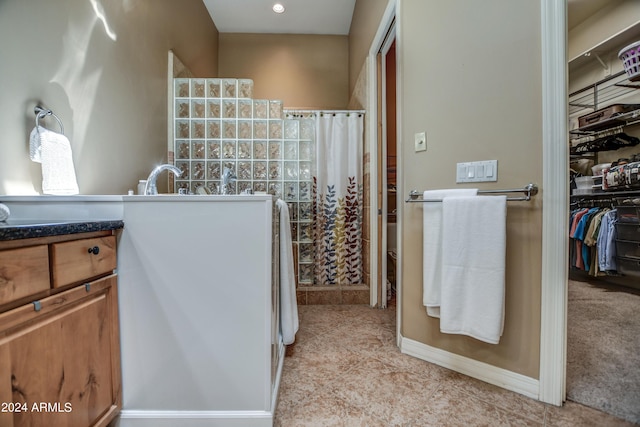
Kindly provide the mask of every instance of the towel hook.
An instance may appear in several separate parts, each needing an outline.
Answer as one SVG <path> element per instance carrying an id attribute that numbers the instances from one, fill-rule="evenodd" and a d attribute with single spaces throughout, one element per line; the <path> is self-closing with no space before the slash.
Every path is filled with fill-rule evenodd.
<path id="1" fill-rule="evenodd" d="M 50 115 L 54 117 L 58 123 L 58 124 L 60 128 L 61 134 L 64 134 L 64 128 L 62 122 L 50 109 L 46 109 L 38 105 L 34 108 L 34 112 L 36 116 L 35 123 L 36 121 L 36 129 L 38 129 L 39 123 L 39 119 Z"/>

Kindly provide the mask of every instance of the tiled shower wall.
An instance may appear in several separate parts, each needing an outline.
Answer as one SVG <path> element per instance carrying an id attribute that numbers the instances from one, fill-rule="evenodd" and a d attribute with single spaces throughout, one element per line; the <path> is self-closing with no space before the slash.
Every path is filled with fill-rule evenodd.
<path id="1" fill-rule="evenodd" d="M 182 170 L 181 178 L 175 180 L 175 186 L 193 193 L 203 192 L 202 187 L 212 194 L 220 194 L 221 178 L 224 168 L 231 168 L 237 180 L 229 186 L 229 194 L 238 194 L 249 188 L 255 192 L 266 192 L 281 198 L 288 203 L 297 265 L 298 286 L 313 286 L 312 174 L 315 132 L 313 119 L 284 119 L 282 102 L 274 100 L 252 100 L 253 81 L 243 79 L 174 79 L 174 151 L 173 156 L 176 166 Z"/>

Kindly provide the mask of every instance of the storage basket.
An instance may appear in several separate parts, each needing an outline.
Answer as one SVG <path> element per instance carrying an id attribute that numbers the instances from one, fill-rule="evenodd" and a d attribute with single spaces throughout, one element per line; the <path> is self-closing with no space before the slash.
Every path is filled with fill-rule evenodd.
<path id="1" fill-rule="evenodd" d="M 631 223 L 640 224 L 640 206 L 616 206 L 617 221 L 627 223 Z"/>
<path id="2" fill-rule="evenodd" d="M 627 241 L 615 239 L 617 257 L 618 256 L 625 258 L 631 258 L 640 261 L 640 242 L 634 241 Z"/>
<path id="3" fill-rule="evenodd" d="M 618 57 L 623 63 L 624 70 L 626 71 L 628 79 L 631 81 L 636 81 L 640 80 L 640 40 L 634 43 L 629 45 L 624 48 L 619 52 Z"/>
<path id="4" fill-rule="evenodd" d="M 640 277 L 640 260 L 631 258 L 616 257 L 617 263 L 617 270 L 624 275 L 635 276 Z"/>
<path id="5" fill-rule="evenodd" d="M 616 225 L 616 235 L 618 239 L 628 241 L 637 241 L 638 237 L 640 234 L 640 225 L 631 223 L 624 223 L 618 222 Z"/>
<path id="6" fill-rule="evenodd" d="M 581 177 L 576 177 L 575 180 L 576 184 L 576 188 L 579 189 L 592 190 L 593 184 L 593 176 L 583 176 Z"/>

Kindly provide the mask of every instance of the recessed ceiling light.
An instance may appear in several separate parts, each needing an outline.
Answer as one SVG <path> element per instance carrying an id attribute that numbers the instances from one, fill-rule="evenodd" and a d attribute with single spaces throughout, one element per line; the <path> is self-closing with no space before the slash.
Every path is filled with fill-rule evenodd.
<path id="1" fill-rule="evenodd" d="M 273 5 L 272 9 L 274 12 L 279 14 L 284 13 L 285 9 L 285 8 L 282 4 L 278 3 L 277 3 Z"/>

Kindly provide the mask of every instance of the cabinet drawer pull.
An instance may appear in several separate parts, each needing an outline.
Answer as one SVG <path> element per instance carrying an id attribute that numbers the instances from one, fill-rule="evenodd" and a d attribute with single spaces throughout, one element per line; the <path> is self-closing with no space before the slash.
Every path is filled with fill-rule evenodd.
<path id="1" fill-rule="evenodd" d="M 94 247 L 88 249 L 88 253 L 91 253 L 95 255 L 98 255 L 100 251 L 100 248 L 98 246 L 94 246 Z"/>
<path id="2" fill-rule="evenodd" d="M 40 301 L 35 301 L 32 303 L 34 306 L 34 311 L 40 311 L 42 307 Z"/>

